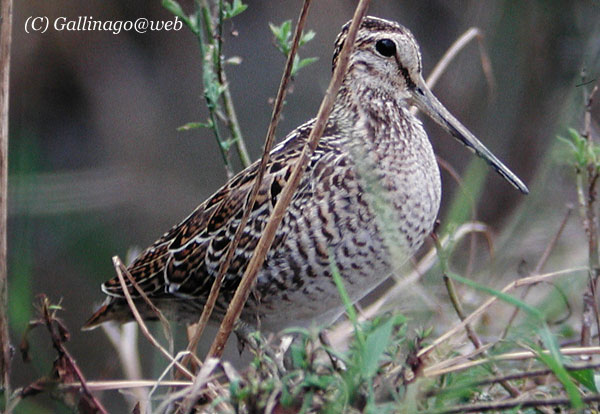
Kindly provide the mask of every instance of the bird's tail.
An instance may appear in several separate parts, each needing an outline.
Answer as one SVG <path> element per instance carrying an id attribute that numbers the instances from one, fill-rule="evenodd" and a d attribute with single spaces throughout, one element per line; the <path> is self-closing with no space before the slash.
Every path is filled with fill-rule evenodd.
<path id="1" fill-rule="evenodd" d="M 102 305 L 87 321 L 81 328 L 83 331 L 87 331 L 92 330 L 96 328 L 105 322 L 118 319 L 116 317 L 118 313 L 117 310 L 118 306 L 115 306 L 116 301 L 112 298 L 108 298 Z"/>

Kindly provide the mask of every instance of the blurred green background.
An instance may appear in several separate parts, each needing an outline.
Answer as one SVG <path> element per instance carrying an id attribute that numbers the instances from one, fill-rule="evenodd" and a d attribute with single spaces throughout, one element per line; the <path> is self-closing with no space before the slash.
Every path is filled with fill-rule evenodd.
<path id="1" fill-rule="evenodd" d="M 25 33 L 24 26 L 28 16 L 66 17 L 91 16 L 97 20 L 173 19 L 158 1 L 93 0 L 84 2 L 58 0 L 15 2 L 10 107 L 9 249 L 10 312 L 13 343 L 17 343 L 34 311 L 32 304 L 37 294 L 45 293 L 55 302 L 61 300 L 65 311 L 60 314 L 74 335 L 68 346 L 86 374 L 92 379 L 121 377 L 119 366 L 107 339 L 100 330 L 83 333 L 78 329 L 103 298 L 98 285 L 114 275 L 110 257 L 116 254 L 124 258 L 131 246 L 145 247 L 179 221 L 227 180 L 211 131 L 201 129 L 177 133 L 176 128 L 190 121 L 204 121 L 207 116 L 202 95 L 200 56 L 195 38 L 185 27 L 178 32 L 67 32 Z M 447 69 L 434 91 L 449 110 L 530 186 L 532 194 L 525 198 L 492 173 L 482 183 L 477 217 L 503 232 L 507 253 L 497 277 L 514 277 L 520 262 L 534 263 L 557 228 L 567 204 L 576 202 L 571 170 L 552 156 L 555 137 L 569 126 L 580 128 L 582 105 L 581 69 L 586 66 L 588 79 L 598 78 L 600 65 L 600 1 L 429 0 L 393 1 L 373 0 L 369 14 L 401 22 L 413 32 L 421 46 L 425 76 L 455 39 L 473 25 L 483 30 L 497 85 L 492 91 L 483 77 L 477 44 L 470 44 Z M 242 129 L 253 160 L 260 154 L 285 58 L 275 49 L 268 24 L 297 18 L 301 1 L 248 1 L 249 9 L 224 26 L 224 54 L 241 57 L 242 64 L 226 68 Z M 355 1 L 315 1 L 306 26 L 316 32 L 316 38 L 301 50 L 301 56 L 318 56 L 320 61 L 298 73 L 277 134 L 280 139 L 297 125 L 314 116 L 330 79 L 332 44 L 341 26 L 352 17 Z M 15 357 L 13 383 L 20 386 L 48 373 L 53 354 L 45 332 L 34 332 L 33 363 L 25 366 Z M 437 153 L 462 173 L 474 157 L 429 121 L 424 120 Z M 584 237 L 575 214 L 560 245 L 555 267 L 585 263 Z M 22 405 L 19 412 L 58 412 L 64 409 L 42 396 Z M 441 219 L 446 214 L 457 184 L 443 171 L 444 192 Z M 479 164 L 471 168 L 478 175 L 489 172 Z M 595 105 L 595 119 L 599 120 L 600 105 Z M 492 286 L 502 286 L 502 281 L 488 281 Z M 181 2 L 189 11 L 192 2 Z"/>

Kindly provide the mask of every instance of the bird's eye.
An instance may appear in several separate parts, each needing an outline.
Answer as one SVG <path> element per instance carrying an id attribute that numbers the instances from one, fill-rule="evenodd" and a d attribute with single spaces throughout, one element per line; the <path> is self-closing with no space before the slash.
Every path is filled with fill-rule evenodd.
<path id="1" fill-rule="evenodd" d="M 389 39 L 382 39 L 378 41 L 377 40 L 376 46 L 375 44 L 376 49 L 382 56 L 389 57 L 393 56 L 396 52 L 396 47 L 395 42 Z"/>

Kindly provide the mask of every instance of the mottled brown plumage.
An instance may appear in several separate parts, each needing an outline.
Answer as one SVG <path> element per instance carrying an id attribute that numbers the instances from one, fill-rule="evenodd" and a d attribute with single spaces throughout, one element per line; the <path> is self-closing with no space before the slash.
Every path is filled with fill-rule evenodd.
<path id="1" fill-rule="evenodd" d="M 409 110 L 411 105 L 417 106 L 487 161 L 504 177 L 524 193 L 527 188 L 443 107 L 428 90 L 421 76 L 421 59 L 417 43 L 410 32 L 399 24 L 368 16 L 361 25 L 345 77 L 323 135 L 281 224 L 242 316 L 247 321 L 271 332 L 292 325 L 306 325 L 314 320 L 328 324 L 342 312 L 341 302 L 331 275 L 330 261 L 335 263 L 353 301 L 363 297 L 413 254 L 431 230 L 439 209 L 441 188 L 439 172 L 431 145 L 421 123 Z M 220 265 L 241 219 L 258 167 L 255 163 L 234 177 L 181 223 L 174 227 L 140 255 L 128 268 L 131 274 L 156 305 L 168 315 L 178 320 L 193 321 L 198 319 Z M 239 282 L 272 210 L 310 133 L 314 119 L 290 133 L 284 141 L 273 149 L 259 195 L 223 284 L 213 319 L 220 319 Z M 108 320 L 126 321 L 132 319 L 117 278 L 102 285 L 108 299 L 84 327 L 92 328 Z M 348 30 L 348 23 L 337 38 L 333 61 L 334 66 Z M 134 289 L 129 287 L 144 317 L 154 317 Z"/>

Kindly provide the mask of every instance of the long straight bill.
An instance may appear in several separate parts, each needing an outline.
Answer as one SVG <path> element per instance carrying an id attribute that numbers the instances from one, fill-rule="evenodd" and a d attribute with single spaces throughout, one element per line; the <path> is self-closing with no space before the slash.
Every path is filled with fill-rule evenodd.
<path id="1" fill-rule="evenodd" d="M 421 78 L 419 84 L 414 86 L 413 96 L 416 106 L 435 121 L 450 134 L 474 152 L 485 161 L 499 174 L 517 189 L 524 194 L 530 193 L 527 186 L 492 153 L 465 127 L 444 107 L 427 87 Z"/>

